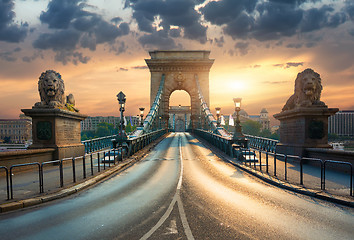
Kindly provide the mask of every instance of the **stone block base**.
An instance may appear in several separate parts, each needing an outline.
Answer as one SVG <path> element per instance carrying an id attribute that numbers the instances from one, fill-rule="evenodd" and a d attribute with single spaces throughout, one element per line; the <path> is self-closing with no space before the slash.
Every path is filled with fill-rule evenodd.
<path id="1" fill-rule="evenodd" d="M 55 159 L 61 159 L 66 158 L 83 156 L 85 153 L 85 148 L 83 144 L 79 144 L 79 145 L 60 146 L 58 146 L 54 156 Z"/>

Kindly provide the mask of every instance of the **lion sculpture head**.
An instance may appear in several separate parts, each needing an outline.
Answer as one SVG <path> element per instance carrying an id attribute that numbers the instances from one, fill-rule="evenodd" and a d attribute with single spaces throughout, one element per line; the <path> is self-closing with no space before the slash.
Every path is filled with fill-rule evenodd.
<path id="1" fill-rule="evenodd" d="M 74 97 L 71 93 L 65 98 L 64 91 L 65 91 L 64 82 L 60 74 L 55 71 L 51 70 L 46 70 L 48 71 L 43 72 L 39 78 L 38 85 L 38 89 L 40 96 L 41 101 L 36 103 L 34 107 L 39 108 L 58 108 L 76 112 L 80 111 L 75 107 L 75 101 Z"/>
<path id="2" fill-rule="evenodd" d="M 282 110 L 290 110 L 298 107 L 326 106 L 320 99 L 322 88 L 320 75 L 311 69 L 307 69 L 302 72 L 298 74 L 295 83 L 295 89 L 294 93 L 288 100 L 284 106 Z"/>
<path id="3" fill-rule="evenodd" d="M 45 72 L 43 72 L 39 78 L 38 85 L 38 89 L 41 101 L 35 104 L 36 107 L 61 107 L 65 105 L 65 99 L 64 92 L 65 88 L 64 86 L 64 82 L 61 78 L 60 74 L 52 70 L 48 70 Z"/>

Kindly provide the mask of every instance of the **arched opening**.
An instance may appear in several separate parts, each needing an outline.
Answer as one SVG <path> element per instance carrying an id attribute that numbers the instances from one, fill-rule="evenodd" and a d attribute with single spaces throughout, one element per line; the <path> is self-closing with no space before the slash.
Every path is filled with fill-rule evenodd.
<path id="1" fill-rule="evenodd" d="M 191 98 L 188 92 L 187 92 L 183 90 L 176 90 L 171 93 L 171 94 L 169 98 L 169 127 L 173 129 L 174 131 L 179 132 L 185 132 L 189 127 L 191 116 Z"/>

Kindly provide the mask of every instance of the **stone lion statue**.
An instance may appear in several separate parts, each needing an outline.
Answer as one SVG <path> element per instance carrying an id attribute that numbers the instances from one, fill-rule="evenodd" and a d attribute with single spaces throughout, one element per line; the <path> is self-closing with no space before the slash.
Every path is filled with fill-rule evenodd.
<path id="1" fill-rule="evenodd" d="M 289 110 L 293 109 L 297 107 L 325 106 L 325 103 L 320 100 L 322 88 L 320 75 L 311 69 L 307 69 L 302 72 L 298 73 L 297 77 L 295 81 L 295 88 L 294 93 L 287 101 L 282 110 L 282 111 Z"/>
<path id="2" fill-rule="evenodd" d="M 38 85 L 38 89 L 41 101 L 36 103 L 34 107 L 41 108 L 41 107 L 46 108 L 58 108 L 78 112 L 78 109 L 75 108 L 75 101 L 73 95 L 69 94 L 66 98 L 64 94 L 65 89 L 64 82 L 62 79 L 60 74 L 53 70 L 48 70 L 43 72 L 39 78 Z"/>

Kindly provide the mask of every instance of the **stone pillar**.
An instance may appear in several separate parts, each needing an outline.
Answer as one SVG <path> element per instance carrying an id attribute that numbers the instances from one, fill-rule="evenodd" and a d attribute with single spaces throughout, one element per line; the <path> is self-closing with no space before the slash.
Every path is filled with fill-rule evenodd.
<path id="1" fill-rule="evenodd" d="M 33 144 L 29 146 L 29 149 L 54 148 L 56 150 L 54 154 L 54 160 L 70 157 L 75 157 L 84 155 L 85 151 L 84 146 L 81 142 L 81 129 L 80 122 L 88 116 L 75 112 L 54 108 L 33 108 L 31 109 L 22 109 L 21 111 L 27 116 L 32 117 L 32 128 Z"/>
<path id="2" fill-rule="evenodd" d="M 312 108 L 298 108 L 281 112 L 273 116 L 280 121 L 280 127 L 279 131 L 280 137 L 280 142 L 277 146 L 277 153 L 279 153 L 302 156 L 304 152 L 305 148 L 332 148 L 328 143 L 328 117 L 335 114 L 338 110 L 338 108 L 316 107 Z"/>

